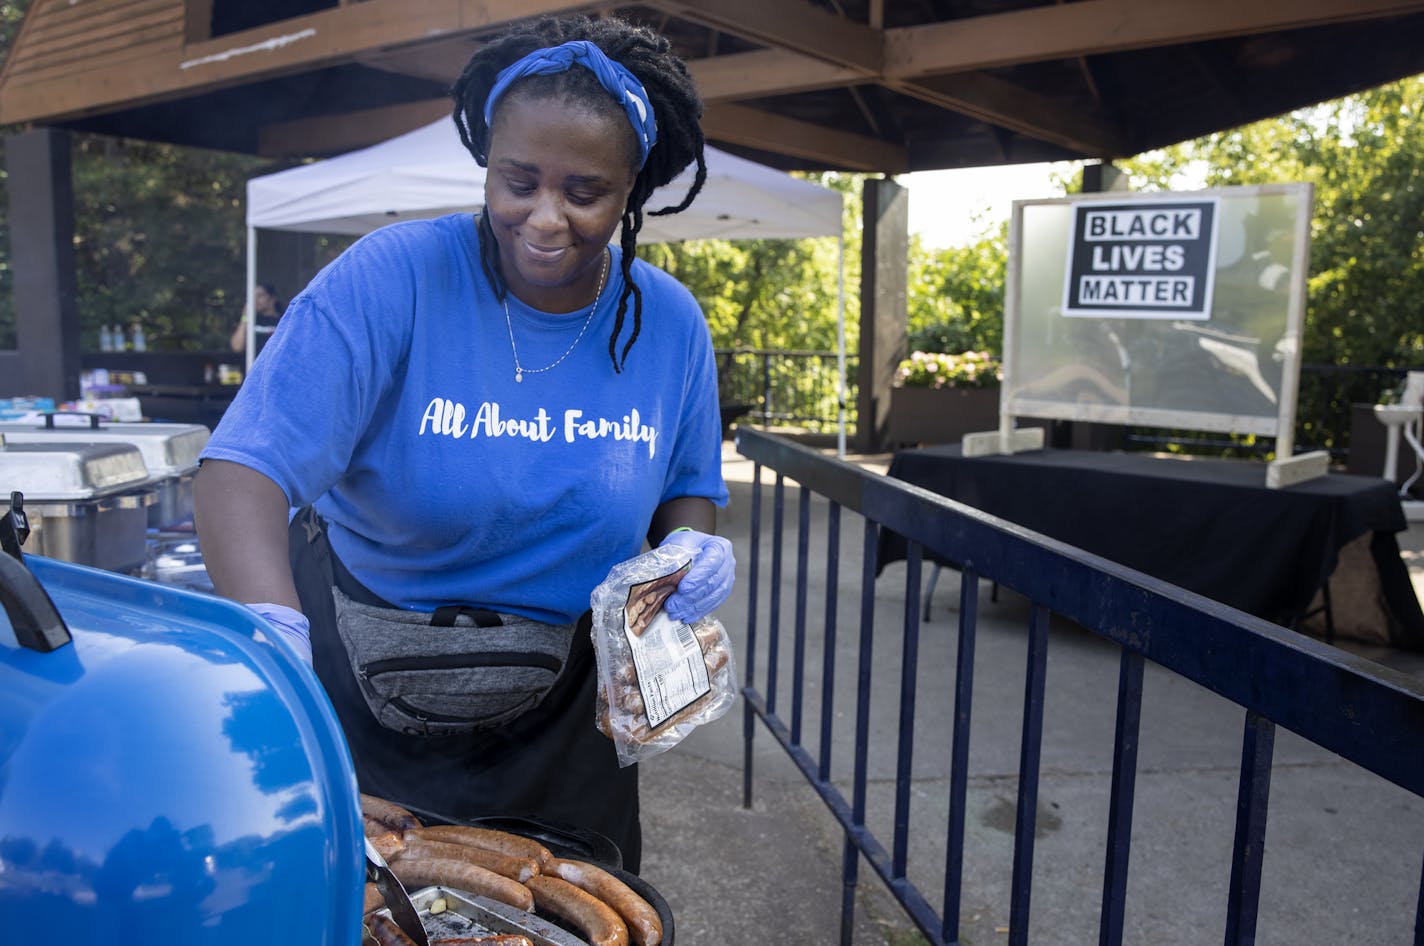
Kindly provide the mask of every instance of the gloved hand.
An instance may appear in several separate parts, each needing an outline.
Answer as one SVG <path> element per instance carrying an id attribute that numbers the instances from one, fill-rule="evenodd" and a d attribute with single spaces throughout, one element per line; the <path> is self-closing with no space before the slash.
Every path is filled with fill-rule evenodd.
<path id="1" fill-rule="evenodd" d="M 712 612 L 726 600 L 732 590 L 735 574 L 735 563 L 731 542 L 725 538 L 684 528 L 671 533 L 660 542 L 660 547 L 678 547 L 691 550 L 693 554 L 690 568 L 663 606 L 670 617 L 683 622 L 692 622 Z"/>
<path id="2" fill-rule="evenodd" d="M 310 641 L 310 627 L 308 619 L 301 613 L 289 607 L 270 603 L 251 603 L 246 606 L 261 616 L 293 646 L 308 666 L 312 666 L 312 653 Z"/>

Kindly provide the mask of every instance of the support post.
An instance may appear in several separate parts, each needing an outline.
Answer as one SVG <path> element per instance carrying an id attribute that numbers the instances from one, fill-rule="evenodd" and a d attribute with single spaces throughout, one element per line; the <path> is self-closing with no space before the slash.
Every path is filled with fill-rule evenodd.
<path id="1" fill-rule="evenodd" d="M 890 392 L 897 363 L 905 357 L 907 314 L 909 190 L 890 179 L 866 179 L 864 186 L 864 207 L 857 407 L 856 450 L 875 453 L 884 449 L 889 439 L 888 423 Z"/>
<path id="2" fill-rule="evenodd" d="M 0 359 L 8 370 L 0 371 L 0 396 L 48 396 L 60 400 L 73 400 L 79 396 L 80 340 L 73 241 L 73 200 L 69 133 L 58 129 L 37 128 L 8 136 L 5 147 L 9 209 L 10 246 L 16 325 L 16 349 Z"/>

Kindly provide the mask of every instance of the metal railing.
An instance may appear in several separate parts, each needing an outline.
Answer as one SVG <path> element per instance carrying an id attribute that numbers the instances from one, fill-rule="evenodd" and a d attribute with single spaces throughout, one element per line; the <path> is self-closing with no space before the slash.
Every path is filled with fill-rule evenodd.
<path id="1" fill-rule="evenodd" d="M 1334 461 L 1343 463 L 1349 457 L 1353 404 L 1377 404 L 1381 397 L 1404 380 L 1409 369 L 1374 366 L 1359 367 L 1322 364 L 1303 364 L 1300 373 L 1295 441 L 1296 453 L 1324 449 Z M 1150 450 L 1178 447 L 1190 452 L 1215 452 L 1244 457 L 1265 455 L 1275 450 L 1275 438 L 1252 438 L 1249 443 L 1220 434 L 1211 435 L 1194 432 L 1131 428 L 1124 431 L 1123 449 Z"/>
<path id="2" fill-rule="evenodd" d="M 728 415 L 758 426 L 798 426 L 814 432 L 830 432 L 838 427 L 838 355 L 833 351 L 736 348 L 716 350 L 721 400 Z M 1325 449 L 1335 461 L 1343 463 L 1349 454 L 1352 404 L 1377 402 L 1382 394 L 1403 381 L 1409 369 L 1374 366 L 1358 367 L 1308 363 L 1301 368 L 1298 398 L 1297 451 Z M 1274 450 L 1274 438 L 1257 438 L 1250 444 L 1220 434 L 1140 428 L 1123 428 L 1121 448 L 1129 450 L 1154 450 L 1179 447 L 1185 450 L 1260 457 Z M 857 356 L 848 353 L 845 362 L 845 401 L 847 430 L 855 430 L 857 415 Z"/>
<path id="3" fill-rule="evenodd" d="M 922 934 L 935 946 L 958 943 L 963 907 L 970 724 L 974 709 L 979 577 L 1027 598 L 1022 709 L 1007 944 L 1027 944 L 1033 894 L 1050 618 L 1060 616 L 1117 647 L 1118 679 L 1098 939 L 1105 946 L 1123 942 L 1145 664 L 1149 663 L 1235 703 L 1243 723 L 1236 812 L 1223 923 L 1226 943 L 1254 943 L 1261 893 L 1274 738 L 1278 725 L 1417 796 L 1424 792 L 1424 688 L 1418 682 L 1225 606 L 990 517 L 978 511 L 768 433 L 746 428 L 738 433 L 738 452 L 754 461 L 750 517 L 748 639 L 745 652 L 744 805 L 752 806 L 754 722 L 761 721 L 835 817 L 844 836 L 841 943 L 851 943 L 860 857 L 866 860 Z M 935 747 L 948 753 L 948 819 L 942 840 L 932 837 L 945 878 L 938 904 L 907 875 L 916 714 L 930 712 L 915 690 L 920 644 L 921 565 L 927 550 L 961 564 L 958 634 L 943 646 L 954 650 L 954 666 L 934 671 L 953 701 L 951 732 L 935 732 Z M 891 734 L 879 728 L 875 751 L 894 754 L 895 773 L 892 817 L 878 812 L 878 823 L 893 825 L 888 839 L 878 836 L 867 816 L 872 662 L 875 658 L 877 551 L 883 529 L 907 540 L 903 621 L 889 636 L 900 643 L 887 676 L 899 678 L 898 721 Z M 836 688 L 838 650 L 850 650 L 836 606 L 841 590 L 841 511 L 864 517 L 857 660 L 854 690 Z M 793 563 L 783 553 L 787 480 L 800 483 Z M 855 720 L 850 765 L 836 757 L 840 780 L 832 779 L 834 720 Z M 824 505 L 824 564 L 811 565 L 812 500 Z M 814 571 L 826 590 L 823 625 L 811 627 L 808 577 Z M 1036 871 L 1041 885 L 1079 882 L 1054 867 Z M 783 642 L 782 592 L 795 599 L 788 641 Z M 818 711 L 808 691 L 819 701 L 820 734 L 803 733 L 803 717 Z M 762 470 L 775 473 L 769 517 L 764 508 Z M 763 517 L 770 519 L 770 567 L 762 561 Z M 820 635 L 821 661 L 807 661 L 809 635 Z M 1415 943 L 1421 942 L 1424 900 L 1415 906 Z M 790 693 L 778 694 L 778 682 L 790 679 Z M 1404 882 L 1418 881 L 1417 859 Z M 789 721 L 778 703 L 789 697 Z M 1003 690 L 997 680 L 979 693 Z M 757 616 L 766 615 L 765 641 Z M 791 667 L 781 666 L 787 645 Z"/>
<path id="4" fill-rule="evenodd" d="M 736 348 L 716 350 L 721 401 L 726 408 L 739 408 L 747 421 L 763 426 L 796 426 L 817 432 L 827 432 L 837 429 L 840 403 L 840 374 L 838 352 L 832 351 Z M 854 428 L 857 358 L 848 354 L 845 361 L 845 406 L 847 427 Z"/>

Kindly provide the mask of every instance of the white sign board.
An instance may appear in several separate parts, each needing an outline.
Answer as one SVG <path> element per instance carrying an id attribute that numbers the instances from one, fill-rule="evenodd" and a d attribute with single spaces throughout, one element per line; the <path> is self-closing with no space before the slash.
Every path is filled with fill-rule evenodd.
<path id="1" fill-rule="evenodd" d="M 1063 308 L 1064 316 L 1210 319 L 1217 230 L 1216 199 L 1184 202 L 1076 204 L 1068 252 Z"/>
<path id="2" fill-rule="evenodd" d="M 1178 193 L 1101 193 L 1015 203 L 1011 223 L 1004 337 L 1001 430 L 1012 428 L 1013 417 L 1036 417 L 1277 437 L 1278 455 L 1291 455 L 1307 272 L 1312 188 L 1307 184 L 1279 184 Z"/>

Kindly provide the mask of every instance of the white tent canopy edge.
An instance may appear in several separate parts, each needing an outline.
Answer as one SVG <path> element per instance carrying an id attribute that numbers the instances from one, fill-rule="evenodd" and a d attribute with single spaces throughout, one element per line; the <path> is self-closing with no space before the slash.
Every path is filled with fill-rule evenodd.
<path id="1" fill-rule="evenodd" d="M 251 179 L 247 186 L 247 225 L 254 228 L 356 235 L 392 222 L 481 209 L 485 173 L 460 142 L 452 122 L 445 119 L 355 152 Z M 749 239 L 841 236 L 842 202 L 840 193 L 710 147 L 706 149 L 707 181 L 691 207 L 677 214 L 662 217 L 646 216 L 638 239 L 644 243 L 693 239 Z M 690 170 L 653 194 L 646 206 L 653 210 L 680 201 L 691 178 Z"/>

